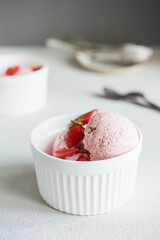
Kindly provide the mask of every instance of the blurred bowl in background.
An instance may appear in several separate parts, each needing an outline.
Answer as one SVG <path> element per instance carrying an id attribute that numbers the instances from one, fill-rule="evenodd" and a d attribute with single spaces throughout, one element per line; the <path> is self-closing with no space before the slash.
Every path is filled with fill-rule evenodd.
<path id="1" fill-rule="evenodd" d="M 48 71 L 48 65 L 45 60 L 38 57 L 32 56 L 25 54 L 26 55 L 20 54 L 9 54 L 5 55 L 0 55 L 0 73 L 4 73 L 7 68 L 11 66 L 24 66 L 29 67 L 34 69 L 39 66 L 38 70 L 25 73 L 17 74 L 11 76 L 2 74 L 0 76 L 0 114 L 8 115 L 19 115 L 32 113 L 37 111 L 44 107 L 46 103 L 47 97 L 47 93 Z"/>

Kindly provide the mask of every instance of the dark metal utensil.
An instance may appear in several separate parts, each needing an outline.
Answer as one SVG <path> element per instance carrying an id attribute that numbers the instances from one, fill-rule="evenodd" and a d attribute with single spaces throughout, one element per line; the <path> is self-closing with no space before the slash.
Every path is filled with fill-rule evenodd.
<path id="1" fill-rule="evenodd" d="M 109 88 L 105 88 L 103 89 L 104 91 L 105 97 L 110 99 L 117 100 L 122 100 L 130 102 L 135 104 L 141 106 L 155 110 L 160 111 L 160 107 L 157 105 L 148 100 L 143 93 L 137 92 L 132 92 L 125 94 L 121 94 L 116 91 Z"/>

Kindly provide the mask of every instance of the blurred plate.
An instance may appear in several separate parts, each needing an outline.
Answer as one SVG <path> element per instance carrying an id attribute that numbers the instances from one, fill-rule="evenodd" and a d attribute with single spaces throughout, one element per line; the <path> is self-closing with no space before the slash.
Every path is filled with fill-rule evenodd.
<path id="1" fill-rule="evenodd" d="M 75 54 L 75 60 L 83 67 L 88 70 L 101 73 L 110 73 L 123 72 L 129 70 L 140 68 L 145 66 L 151 63 L 151 59 L 138 63 L 129 64 L 127 65 L 121 61 L 120 57 L 119 59 L 119 54 L 118 50 L 114 49 L 110 50 L 103 49 L 105 50 L 95 50 L 81 51 L 77 51 Z"/>

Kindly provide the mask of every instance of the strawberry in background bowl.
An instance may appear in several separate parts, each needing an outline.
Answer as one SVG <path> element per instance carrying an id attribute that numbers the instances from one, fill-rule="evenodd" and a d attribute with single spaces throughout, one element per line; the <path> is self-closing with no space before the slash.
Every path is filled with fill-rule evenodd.
<path id="1" fill-rule="evenodd" d="M 5 71 L 3 71 L 5 72 L 0 75 L 3 76 L 10 76 L 17 75 L 21 75 L 29 73 L 40 70 L 43 67 L 41 66 L 33 66 L 35 67 L 28 66 L 23 63 L 22 65 L 14 65 L 7 67 Z"/>
<path id="2" fill-rule="evenodd" d="M 67 213 L 79 215 L 93 215 L 105 213 L 113 210 L 124 204 L 130 197 L 133 191 L 136 178 L 137 167 L 142 144 L 142 135 L 140 130 L 134 126 L 131 122 L 121 115 L 114 113 L 105 116 L 105 124 L 103 129 L 101 125 L 103 121 L 100 121 L 103 113 L 94 112 L 94 110 L 85 114 L 70 114 L 54 117 L 39 124 L 32 132 L 30 139 L 38 185 L 39 190 L 42 197 L 48 204 L 54 208 Z M 134 141 L 130 141 L 128 146 L 127 143 L 128 139 L 132 136 L 132 132 L 134 136 Z M 83 119 L 82 116 L 90 115 L 93 112 L 90 119 Z M 99 157 L 97 160 L 98 152 L 103 150 L 103 159 L 100 157 L 102 152 L 99 152 Z M 112 148 L 112 156 L 106 151 L 107 147 L 110 153 Z M 120 148 L 121 146 L 121 153 L 117 154 Z M 106 121 L 108 121 L 109 126 L 107 127 Z M 93 156 L 97 156 L 95 160 Z M 125 124 L 122 123 L 125 119 Z M 117 148 L 114 147 L 116 143 Z M 122 140 L 122 146 L 120 142 Z M 109 129 L 111 130 L 109 134 Z"/>

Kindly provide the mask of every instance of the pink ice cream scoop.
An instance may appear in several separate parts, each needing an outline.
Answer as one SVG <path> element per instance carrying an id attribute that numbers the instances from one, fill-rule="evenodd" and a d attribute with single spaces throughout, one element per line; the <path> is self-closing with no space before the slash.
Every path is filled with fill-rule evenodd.
<path id="1" fill-rule="evenodd" d="M 64 148 L 66 148 L 65 138 L 67 131 L 68 130 L 63 130 L 65 131 L 60 132 L 55 138 L 53 142 L 53 153 L 54 151 L 54 150 Z"/>
<path id="2" fill-rule="evenodd" d="M 90 155 L 90 160 L 101 160 L 110 158 L 118 156 L 129 151 L 135 147 L 138 143 L 139 141 L 139 137 L 137 131 L 135 127 L 128 119 L 121 115 L 116 113 L 107 113 L 103 112 L 97 114 L 91 118 L 91 119 L 87 125 L 85 130 L 83 144 L 84 142 L 84 148 L 89 151 Z"/>

